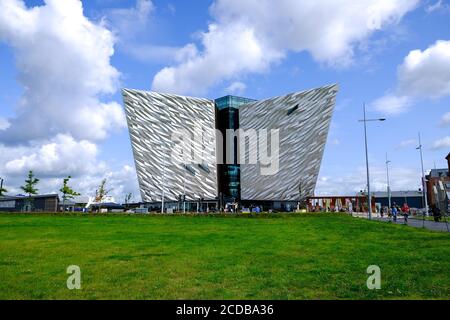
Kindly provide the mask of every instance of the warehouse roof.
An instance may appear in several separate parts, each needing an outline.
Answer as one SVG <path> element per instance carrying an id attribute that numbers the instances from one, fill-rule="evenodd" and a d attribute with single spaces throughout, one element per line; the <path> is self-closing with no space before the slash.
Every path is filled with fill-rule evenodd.
<path id="1" fill-rule="evenodd" d="M 6 195 L 4 196 L 0 196 L 0 201 L 11 200 L 17 200 L 26 199 L 30 197 L 26 195 L 6 196 L 8 195 Z M 31 196 L 32 199 L 41 198 L 49 198 L 58 197 L 58 194 L 46 194 L 42 195 L 35 195 Z"/>
<path id="2" fill-rule="evenodd" d="M 429 177 L 434 178 L 438 178 L 442 176 L 448 176 L 449 174 L 449 172 L 447 168 L 442 168 L 444 169 L 431 169 L 430 172 Z"/>

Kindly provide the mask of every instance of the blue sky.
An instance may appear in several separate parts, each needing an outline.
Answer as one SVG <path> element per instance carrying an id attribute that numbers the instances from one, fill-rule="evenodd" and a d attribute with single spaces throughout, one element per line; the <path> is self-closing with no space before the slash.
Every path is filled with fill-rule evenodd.
<path id="1" fill-rule="evenodd" d="M 426 170 L 447 166 L 444 158 L 450 151 L 450 3 L 446 1 L 399 0 L 390 2 L 367 0 L 358 2 L 346 0 L 334 1 L 282 1 L 276 9 L 267 1 L 241 3 L 233 0 L 164 1 L 108 0 L 82 1 L 82 12 L 77 0 L 39 1 L 0 0 L 0 45 L 0 172 L 9 190 L 15 193 L 29 167 L 42 177 L 41 192 L 56 192 L 61 175 L 72 174 L 76 188 L 90 195 L 103 177 L 108 177 L 115 188 L 114 195 L 131 192 L 139 199 L 130 142 L 122 112 L 121 87 L 164 91 L 215 98 L 231 93 L 257 99 L 266 98 L 338 82 L 340 88 L 316 192 L 320 194 L 352 194 L 365 188 L 363 129 L 360 123 L 363 102 L 368 103 L 368 117 L 386 117 L 389 121 L 369 124 L 369 147 L 373 187 L 378 190 L 385 190 L 385 153 L 390 154 L 393 190 L 420 188 L 420 158 L 416 148 L 418 131 L 422 133 Z M 74 14 L 72 23 L 61 23 L 62 16 Z M 85 78 L 78 70 L 91 70 L 96 73 Z M 44 100 L 53 91 L 51 104 Z M 89 109 L 96 112 L 91 119 L 87 114 Z M 17 14 L 20 19 L 5 19 Z M 72 84 L 77 95 L 69 91 Z M 72 124 L 62 125 L 66 118 Z M 103 119 L 99 125 L 92 119 Z M 229 72 L 220 65 L 229 66 Z"/>

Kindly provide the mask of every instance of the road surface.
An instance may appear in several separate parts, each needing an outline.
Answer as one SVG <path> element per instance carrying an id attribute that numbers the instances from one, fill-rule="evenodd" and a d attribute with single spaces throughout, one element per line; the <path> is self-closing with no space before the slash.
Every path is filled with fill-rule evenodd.
<path id="1" fill-rule="evenodd" d="M 449 232 L 450 224 L 449 217 L 447 217 L 448 224 L 445 223 L 443 217 L 441 222 L 428 221 L 426 220 L 424 221 L 418 217 L 415 218 L 409 218 L 407 223 L 409 227 L 410 226 L 420 228 L 424 227 L 430 230 L 437 231 Z M 392 219 L 385 217 L 381 218 L 378 214 L 373 214 L 372 220 L 388 222 L 389 220 L 393 223 Z M 368 217 L 367 213 L 353 213 L 352 216 L 362 218 L 366 218 Z M 396 224 L 404 224 L 404 220 L 403 216 L 398 216 Z"/>

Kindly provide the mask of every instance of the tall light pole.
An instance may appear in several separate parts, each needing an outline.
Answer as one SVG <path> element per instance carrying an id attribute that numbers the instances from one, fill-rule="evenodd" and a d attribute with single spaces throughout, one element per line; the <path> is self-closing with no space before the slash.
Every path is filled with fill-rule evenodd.
<path id="1" fill-rule="evenodd" d="M 184 171 L 184 175 L 183 190 L 183 212 L 185 215 L 186 211 L 186 200 L 185 202 L 186 195 L 186 170 L 187 172 L 186 164 L 183 164 Z"/>
<path id="2" fill-rule="evenodd" d="M 164 214 L 164 208 L 165 202 L 164 204 L 165 198 L 165 185 L 164 187 L 165 181 L 165 173 L 166 165 L 165 161 L 166 156 L 164 152 L 163 153 L 163 164 L 162 181 L 162 195 L 161 210 L 161 214 Z"/>
<path id="3" fill-rule="evenodd" d="M 388 155 L 386 152 L 386 164 L 387 182 L 387 186 L 388 200 L 388 204 L 389 208 L 388 211 L 391 207 L 391 191 L 390 186 L 389 169 L 389 164 L 392 161 L 388 160 Z"/>
<path id="4" fill-rule="evenodd" d="M 368 201 L 368 215 L 369 221 L 372 217 L 371 194 L 370 187 L 370 177 L 369 170 L 368 149 L 367 129 L 367 125 L 366 127 L 367 122 L 378 121 L 383 121 L 387 120 L 385 118 L 373 119 L 367 119 L 366 116 L 366 106 L 364 102 L 363 107 L 363 114 L 364 116 L 363 120 L 359 120 L 359 122 L 363 122 L 364 124 L 365 147 L 366 162 L 367 180 Z"/>
<path id="5" fill-rule="evenodd" d="M 423 159 L 423 154 L 421 140 L 421 136 L 420 131 L 418 135 L 419 139 L 419 145 L 416 149 L 420 151 L 421 164 L 422 174 L 422 193 L 424 201 L 426 212 L 427 213 L 428 213 L 428 209 L 427 192 L 427 188 L 425 180 L 424 168 Z"/>

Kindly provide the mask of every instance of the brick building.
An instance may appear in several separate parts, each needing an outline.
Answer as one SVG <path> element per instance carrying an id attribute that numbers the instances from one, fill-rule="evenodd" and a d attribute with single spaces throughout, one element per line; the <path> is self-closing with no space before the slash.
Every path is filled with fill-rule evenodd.
<path id="1" fill-rule="evenodd" d="M 429 205 L 432 206 L 438 204 L 441 210 L 448 210 L 450 206 L 450 152 L 446 157 L 448 167 L 443 169 L 432 169 L 429 175 L 426 176 L 427 184 L 427 194 Z"/>

